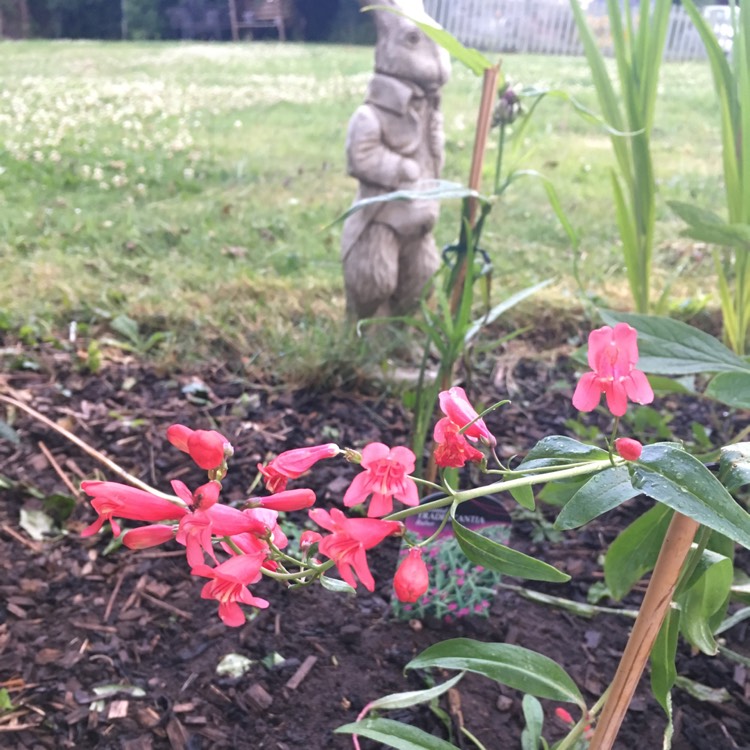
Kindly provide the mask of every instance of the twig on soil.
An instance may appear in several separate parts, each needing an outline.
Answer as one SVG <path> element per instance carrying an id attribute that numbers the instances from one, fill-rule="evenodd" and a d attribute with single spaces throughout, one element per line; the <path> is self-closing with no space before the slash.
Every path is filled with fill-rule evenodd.
<path id="1" fill-rule="evenodd" d="M 291 690 L 297 689 L 317 662 L 318 657 L 311 655 L 305 658 L 305 659 L 292 677 L 286 683 L 285 687 Z"/>
<path id="2" fill-rule="evenodd" d="M 11 405 L 24 411 L 38 421 L 62 435 L 68 440 L 76 445 L 93 458 L 124 479 L 134 486 L 145 491 L 172 501 L 176 500 L 173 496 L 162 492 L 145 483 L 125 470 L 117 464 L 79 438 L 75 435 L 46 417 L 31 407 L 16 399 L 0 394 L 0 401 Z"/>
<path id="3" fill-rule="evenodd" d="M 76 499 L 80 499 L 80 490 L 74 486 L 74 485 L 62 469 L 59 464 L 43 441 L 38 441 L 38 446 L 54 470 Z"/>
<path id="4" fill-rule="evenodd" d="M 126 567 L 119 574 L 116 581 L 105 609 L 102 619 L 105 624 L 109 621 L 115 601 L 118 595 L 125 577 L 130 570 Z"/>
<path id="5" fill-rule="evenodd" d="M 4 522 L 0 527 L 3 531 L 20 543 L 36 553 L 40 553 L 41 549 L 37 543 L 27 539 L 6 524 Z"/>
<path id="6" fill-rule="evenodd" d="M 193 618 L 192 614 L 180 609 L 145 592 L 140 592 L 139 596 L 147 600 L 155 606 L 187 620 L 192 620 Z"/>

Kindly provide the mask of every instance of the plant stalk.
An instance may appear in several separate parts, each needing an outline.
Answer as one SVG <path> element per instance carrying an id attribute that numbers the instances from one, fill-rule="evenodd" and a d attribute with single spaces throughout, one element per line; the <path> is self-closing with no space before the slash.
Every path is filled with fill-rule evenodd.
<path id="1" fill-rule="evenodd" d="M 699 525 L 695 520 L 676 512 L 669 526 L 641 607 L 611 686 L 611 691 L 595 730 L 589 750 L 611 750 L 638 683 L 668 610 L 684 564 Z"/>

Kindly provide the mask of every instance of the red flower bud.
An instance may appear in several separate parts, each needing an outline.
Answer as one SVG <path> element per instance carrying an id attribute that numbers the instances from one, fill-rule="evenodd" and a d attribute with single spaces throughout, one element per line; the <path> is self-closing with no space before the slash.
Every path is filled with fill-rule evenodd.
<path id="1" fill-rule="evenodd" d="M 639 441 L 631 438 L 617 438 L 614 444 L 617 451 L 620 456 L 627 461 L 634 461 L 641 457 L 643 446 Z"/>
<path id="2" fill-rule="evenodd" d="M 429 580 L 427 568 L 422 558 L 422 548 L 411 548 L 407 556 L 400 565 L 394 578 L 394 587 L 397 598 L 402 602 L 416 602 L 427 590 L 429 586 Z"/>

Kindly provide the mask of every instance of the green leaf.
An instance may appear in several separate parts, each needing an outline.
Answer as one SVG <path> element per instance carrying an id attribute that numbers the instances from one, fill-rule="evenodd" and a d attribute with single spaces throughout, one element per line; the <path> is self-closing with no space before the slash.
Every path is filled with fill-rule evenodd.
<path id="1" fill-rule="evenodd" d="M 522 750 L 539 750 L 540 745 L 542 738 L 544 715 L 542 706 L 538 699 L 531 695 L 526 694 L 523 699 L 522 706 L 525 722 L 525 727 L 522 732 L 521 739 Z"/>
<path id="2" fill-rule="evenodd" d="M 709 655 L 714 655 L 719 651 L 712 632 L 712 623 L 718 612 L 723 617 L 729 598 L 733 575 L 733 563 L 729 558 L 706 549 L 702 555 L 691 584 L 677 599 L 682 613 L 680 620 L 680 630 L 687 641 L 696 648 Z"/>
<path id="3" fill-rule="evenodd" d="M 328 577 L 324 575 L 321 575 L 320 580 L 321 585 L 326 589 L 333 592 L 338 593 L 356 594 L 356 591 L 347 583 L 341 580 Z"/>
<path id="4" fill-rule="evenodd" d="M 634 463 L 633 485 L 644 494 L 652 498 L 745 546 L 750 548 L 750 515 L 736 503 L 716 477 L 697 459 L 673 444 L 661 443 L 645 447 L 639 460 Z"/>
<path id="5" fill-rule="evenodd" d="M 364 6 L 361 11 L 384 11 L 393 13 L 407 18 L 417 25 L 426 35 L 444 49 L 453 57 L 464 65 L 476 75 L 482 75 L 485 70 L 492 67 L 492 63 L 476 49 L 464 47 L 454 36 L 444 29 L 433 19 L 424 12 L 418 15 L 409 13 L 391 6 L 379 5 Z"/>
<path id="6" fill-rule="evenodd" d="M 651 664 L 651 686 L 654 696 L 664 710 L 667 716 L 671 716 L 671 709 L 670 692 L 674 684 L 677 674 L 675 662 L 680 620 L 680 613 L 678 609 L 671 608 L 667 613 L 651 652 L 650 656 Z"/>
<path id="7" fill-rule="evenodd" d="M 585 704 L 577 686 L 567 673 L 554 661 L 543 655 L 516 645 L 496 643 L 486 643 L 464 638 L 457 638 L 438 643 L 428 648 L 406 665 L 405 669 L 420 669 L 433 668 L 465 670 L 483 675 L 497 682 L 537 697 L 577 704 L 585 709 Z"/>
<path id="8" fill-rule="evenodd" d="M 605 323 L 612 326 L 619 322 L 625 322 L 638 330 L 638 344 L 640 356 L 638 367 L 648 373 L 675 375 L 729 371 L 750 371 L 750 365 L 722 344 L 714 337 L 680 321 L 658 316 L 600 310 L 600 314 Z"/>
<path id="9" fill-rule="evenodd" d="M 707 702 L 720 703 L 731 701 L 731 694 L 724 688 L 713 688 L 689 679 L 683 676 L 678 675 L 675 680 L 675 685 L 688 693 L 693 697 L 701 701 Z"/>
<path id="10" fill-rule="evenodd" d="M 464 343 L 467 344 L 480 332 L 482 328 L 491 324 L 496 321 L 499 317 L 525 299 L 552 283 L 553 279 L 548 279 L 512 295 L 492 308 L 486 315 L 472 323 L 464 337 Z"/>
<path id="11" fill-rule="evenodd" d="M 705 395 L 731 407 L 741 409 L 750 409 L 750 371 L 746 372 L 723 372 L 714 377 L 709 383 L 705 391 Z"/>
<path id="12" fill-rule="evenodd" d="M 399 190 L 359 200 L 350 206 L 348 210 L 339 216 L 325 228 L 329 228 L 344 220 L 354 213 L 365 208 L 375 205 L 401 201 L 465 199 L 465 198 L 472 197 L 485 204 L 490 200 L 481 194 L 458 183 L 442 180 L 431 180 L 423 182 L 419 188 Z"/>
<path id="13" fill-rule="evenodd" d="M 750 442 L 742 442 L 720 448 L 720 458 L 719 479 L 730 493 L 750 483 Z"/>
<path id="14" fill-rule="evenodd" d="M 628 466 L 620 465 L 602 471 L 591 477 L 565 505 L 555 521 L 555 528 L 567 530 L 580 527 L 602 514 L 618 506 L 624 502 L 640 494 L 632 485 Z"/>
<path id="15" fill-rule="evenodd" d="M 638 518 L 623 531 L 618 536 L 611 544 L 605 557 L 604 568 L 605 582 L 615 600 L 621 600 L 644 574 L 653 569 L 672 515 L 669 509 L 661 505 L 656 505 Z"/>
<path id="16" fill-rule="evenodd" d="M 114 318 L 110 323 L 110 327 L 115 331 L 129 340 L 131 344 L 137 346 L 141 343 L 141 339 L 138 322 L 126 315 L 122 314 Z"/>
<path id="17" fill-rule="evenodd" d="M 531 510 L 535 509 L 534 493 L 530 485 L 523 485 L 525 486 L 516 487 L 509 490 L 510 493 L 516 502 L 523 507 Z"/>
<path id="18" fill-rule="evenodd" d="M 438 697 L 456 685 L 463 677 L 465 673 L 462 672 L 445 682 L 424 690 L 395 693 L 380 698 L 368 704 L 369 710 L 389 710 L 405 708 L 428 702 Z"/>
<path id="19" fill-rule="evenodd" d="M 678 201 L 667 201 L 668 205 L 691 227 L 683 233 L 688 236 L 699 241 L 725 246 L 729 246 L 746 250 L 750 249 L 750 225 L 738 223 L 729 223 L 711 211 L 693 205 Z"/>
<path id="20" fill-rule="evenodd" d="M 564 582 L 570 580 L 570 576 L 548 564 L 503 545 L 466 528 L 453 519 L 453 531 L 459 546 L 468 559 L 477 564 L 506 575 L 531 580 L 554 582 Z"/>
<path id="21" fill-rule="evenodd" d="M 560 507 L 565 505 L 576 492 L 588 481 L 588 477 L 581 478 L 576 477 L 571 480 L 567 481 L 550 482 L 545 484 L 542 489 L 537 495 L 538 499 L 543 501 L 547 504 Z"/>
<path id="22" fill-rule="evenodd" d="M 8 691 L 7 688 L 0 688 L 0 711 L 10 711 L 15 709 L 14 704 L 13 704 Z"/>
<path id="23" fill-rule="evenodd" d="M 378 718 L 365 720 L 340 726 L 333 732 L 341 734 L 356 734 L 380 742 L 389 747 L 399 750 L 456 750 L 456 746 L 421 730 L 415 727 L 391 720 Z"/>
<path id="24" fill-rule="evenodd" d="M 741 609 L 735 612 L 724 620 L 722 622 L 716 629 L 713 634 L 717 636 L 725 632 L 741 622 L 742 622 L 750 618 L 750 606 Z"/>
<path id="25" fill-rule="evenodd" d="M 581 442 L 569 437 L 556 435 L 545 437 L 534 446 L 519 466 L 518 471 L 526 469 L 576 462 L 600 460 L 606 459 L 608 455 L 607 451 Z"/>
<path id="26" fill-rule="evenodd" d="M 4 439 L 16 445 L 20 443 L 20 439 L 16 431 L 6 422 L 0 419 L 0 440 Z"/>

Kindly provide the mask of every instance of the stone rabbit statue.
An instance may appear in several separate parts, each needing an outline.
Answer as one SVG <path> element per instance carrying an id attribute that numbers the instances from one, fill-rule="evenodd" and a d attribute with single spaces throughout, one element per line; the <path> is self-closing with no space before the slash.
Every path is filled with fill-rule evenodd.
<path id="1" fill-rule="evenodd" d="M 348 173 L 359 181 L 358 200 L 401 189 L 415 189 L 421 182 L 438 179 L 443 165 L 444 139 L 439 90 L 447 82 L 450 72 L 450 56 L 408 19 L 387 11 L 374 11 L 377 34 L 374 75 L 369 83 L 364 104 L 356 110 L 349 123 L 346 145 Z M 418 200 L 378 203 L 355 212 L 346 219 L 342 233 L 342 254 L 348 315 L 356 319 L 403 314 L 414 309 L 425 286 L 439 266 L 439 258 L 432 233 L 439 211 L 439 201 Z M 425 14 L 421 0 L 378 0 L 379 4 L 390 5 L 416 16 Z"/>

